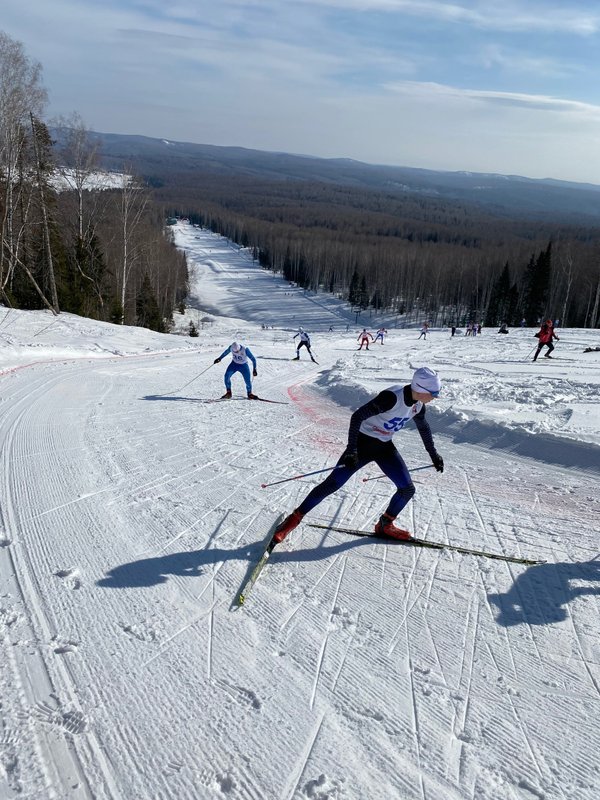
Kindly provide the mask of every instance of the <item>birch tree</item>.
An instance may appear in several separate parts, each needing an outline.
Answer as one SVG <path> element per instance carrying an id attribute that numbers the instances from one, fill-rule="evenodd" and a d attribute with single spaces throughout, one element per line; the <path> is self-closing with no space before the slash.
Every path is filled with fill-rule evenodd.
<path id="1" fill-rule="evenodd" d="M 46 92 L 41 83 L 41 65 L 30 60 L 25 53 L 22 45 L 0 30 L 0 179 L 2 186 L 0 233 L 0 296 L 7 300 L 5 289 L 7 281 L 19 260 L 17 232 L 15 228 L 15 206 L 18 198 L 15 194 L 21 184 L 16 180 L 19 163 L 26 153 L 29 114 L 40 115 L 46 101 Z"/>

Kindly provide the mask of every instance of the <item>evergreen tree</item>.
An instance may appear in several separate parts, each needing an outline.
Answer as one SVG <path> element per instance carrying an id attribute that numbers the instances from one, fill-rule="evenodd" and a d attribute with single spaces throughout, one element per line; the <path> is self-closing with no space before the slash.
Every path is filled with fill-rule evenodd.
<path id="1" fill-rule="evenodd" d="M 540 253 L 537 259 L 531 258 L 525 272 L 522 299 L 522 305 L 523 315 L 529 324 L 536 324 L 545 314 L 547 300 L 550 281 L 552 261 L 551 255 L 552 243 L 550 242 L 545 250 Z"/>
<path id="2" fill-rule="evenodd" d="M 360 277 L 356 266 L 351 278 L 349 286 L 348 300 L 351 306 L 355 307 L 359 305 L 360 297 Z"/>
<path id="3" fill-rule="evenodd" d="M 510 283 L 509 266 L 507 261 L 502 272 L 492 288 L 484 323 L 487 326 L 495 326 L 507 320 L 510 292 Z"/>
<path id="4" fill-rule="evenodd" d="M 154 289 L 148 276 L 145 275 L 136 298 L 136 318 L 138 326 L 143 327 L 160 332 L 164 332 L 164 322 L 161 316 Z"/>
<path id="5" fill-rule="evenodd" d="M 369 306 L 369 295 L 367 285 L 366 276 L 362 275 L 359 293 L 359 299 L 358 304 L 361 310 L 366 310 Z"/>

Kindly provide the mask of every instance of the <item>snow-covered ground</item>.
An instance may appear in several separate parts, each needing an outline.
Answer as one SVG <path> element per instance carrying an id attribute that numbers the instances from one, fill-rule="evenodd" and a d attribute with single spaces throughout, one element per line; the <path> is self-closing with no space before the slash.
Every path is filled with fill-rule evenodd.
<path id="1" fill-rule="evenodd" d="M 324 295 L 311 295 L 258 268 L 244 251 L 215 235 L 180 222 L 174 235 L 191 260 L 194 301 L 177 326 L 210 317 L 196 339 L 104 324 L 68 315 L 0 309 L 0 798 L 163 798 L 251 800 L 418 800 L 560 798 L 595 800 L 600 796 L 598 709 L 600 705 L 600 566 L 598 477 L 600 472 L 600 353 L 583 349 L 600 346 L 600 331 L 560 330 L 554 359 L 532 363 L 533 329 L 469 338 L 436 329 L 420 341 L 418 328 L 394 329 L 395 319 L 356 319 L 344 303 Z M 398 521 L 424 538 L 546 561 L 531 567 L 446 551 L 438 552 L 312 528 L 310 521 L 370 529 L 393 493 L 374 467 L 366 469 L 311 513 L 274 554 L 243 609 L 230 610 L 233 599 L 273 520 L 294 508 L 321 476 L 260 488 L 263 484 L 332 465 L 344 447 L 350 411 L 384 387 L 407 380 L 420 364 L 430 364 L 442 375 L 443 391 L 427 412 L 446 470 L 415 472 L 416 496 Z M 240 377 L 234 377 L 234 402 L 205 402 L 222 395 L 224 366 L 212 362 L 234 338 L 250 346 L 259 363 L 254 392 L 287 405 L 247 402 Z M 430 462 L 412 426 L 395 437 L 410 469 Z M 298 324 L 310 330 L 318 363 L 292 361 Z M 389 330 L 384 345 L 357 352 L 358 330 L 384 322 Z"/>

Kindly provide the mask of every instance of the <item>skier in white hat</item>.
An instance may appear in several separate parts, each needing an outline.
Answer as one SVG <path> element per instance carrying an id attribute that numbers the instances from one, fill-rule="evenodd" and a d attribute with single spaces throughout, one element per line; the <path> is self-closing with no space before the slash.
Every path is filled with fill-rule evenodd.
<path id="1" fill-rule="evenodd" d="M 336 466 L 325 480 L 311 491 L 303 501 L 276 529 L 272 541 L 276 544 L 281 542 L 302 520 L 305 514 L 318 505 L 321 501 L 344 485 L 355 472 L 370 462 L 375 462 L 396 487 L 396 491 L 375 527 L 375 535 L 403 540 L 412 539 L 410 531 L 395 527 L 393 522 L 415 493 L 415 488 L 404 460 L 392 442 L 393 435 L 403 429 L 410 420 L 414 421 L 435 469 L 443 473 L 444 463 L 435 447 L 430 427 L 425 417 L 426 405 L 438 396 L 441 389 L 441 382 L 436 372 L 427 366 L 415 370 L 410 384 L 392 386 L 382 391 L 373 399 L 355 411 L 351 417 L 348 435 L 348 443 Z"/>
<path id="2" fill-rule="evenodd" d="M 231 353 L 232 359 L 225 372 L 224 379 L 226 391 L 221 399 L 232 399 L 231 382 L 231 378 L 235 372 L 239 372 L 242 376 L 244 380 L 247 392 L 248 399 L 255 400 L 259 398 L 252 391 L 252 384 L 250 370 L 248 363 L 249 358 L 253 365 L 252 377 L 257 377 L 257 370 L 256 359 L 248 347 L 234 341 L 221 355 L 214 360 L 215 364 L 219 363 L 227 354 Z"/>

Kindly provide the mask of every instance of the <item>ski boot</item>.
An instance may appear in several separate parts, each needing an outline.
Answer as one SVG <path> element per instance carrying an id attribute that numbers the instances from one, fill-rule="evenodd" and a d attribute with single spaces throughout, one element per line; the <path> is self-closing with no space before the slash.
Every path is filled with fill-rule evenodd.
<path id="1" fill-rule="evenodd" d="M 406 530 L 395 527 L 393 524 L 395 518 L 389 515 L 384 513 L 380 518 L 374 529 L 376 535 L 381 537 L 397 539 L 398 540 L 408 540 L 412 539 L 412 535 Z"/>
<path id="2" fill-rule="evenodd" d="M 289 533 L 299 525 L 302 520 L 304 515 L 298 511 L 294 511 L 287 517 L 283 521 L 276 529 L 272 538 L 272 543 L 279 544 L 286 538 Z"/>
<path id="3" fill-rule="evenodd" d="M 224 395 L 222 395 L 220 399 L 231 399 L 232 397 L 232 393 L 230 389 L 226 390 L 226 391 Z"/>

